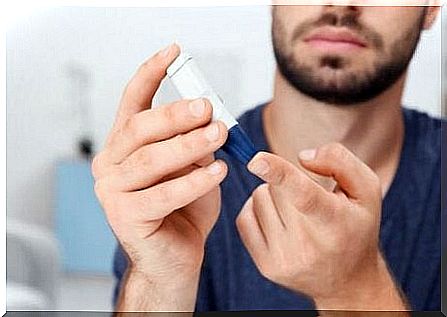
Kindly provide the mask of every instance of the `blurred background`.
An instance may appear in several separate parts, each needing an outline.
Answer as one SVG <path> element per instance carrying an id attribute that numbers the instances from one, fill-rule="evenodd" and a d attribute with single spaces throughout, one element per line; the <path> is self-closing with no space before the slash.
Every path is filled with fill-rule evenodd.
<path id="1" fill-rule="evenodd" d="M 111 310 L 112 306 L 111 297 L 113 288 L 112 257 L 116 243 L 93 193 L 93 182 L 90 172 L 90 160 L 93 153 L 101 148 L 112 123 L 123 88 L 137 67 L 149 56 L 175 40 L 192 54 L 215 88 L 223 98 L 234 115 L 269 99 L 272 93 L 274 62 L 270 37 L 270 8 L 262 6 L 238 7 L 160 8 L 103 8 L 69 7 L 40 9 L 12 24 L 7 35 L 7 309 Z M 441 92 L 441 77 L 445 76 L 445 55 L 441 54 L 441 16 L 432 30 L 424 33 L 411 67 L 404 100 L 405 105 L 440 116 L 446 95 Z M 164 82 L 156 98 L 158 104 L 179 98 L 169 82 Z"/>

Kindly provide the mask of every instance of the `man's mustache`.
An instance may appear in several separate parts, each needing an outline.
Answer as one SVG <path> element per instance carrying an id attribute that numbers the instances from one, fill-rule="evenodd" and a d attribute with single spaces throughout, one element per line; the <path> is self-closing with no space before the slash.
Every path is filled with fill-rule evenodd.
<path id="1" fill-rule="evenodd" d="M 371 29 L 361 24 L 356 16 L 352 14 L 346 14 L 342 16 L 337 15 L 333 13 L 325 13 L 316 21 L 310 21 L 304 22 L 297 26 L 294 30 L 292 34 L 292 42 L 294 42 L 308 33 L 312 30 L 318 27 L 328 26 L 332 26 L 343 27 L 350 29 L 361 36 L 369 43 L 374 47 L 378 49 L 382 49 L 384 45 L 382 38 L 378 33 Z"/>

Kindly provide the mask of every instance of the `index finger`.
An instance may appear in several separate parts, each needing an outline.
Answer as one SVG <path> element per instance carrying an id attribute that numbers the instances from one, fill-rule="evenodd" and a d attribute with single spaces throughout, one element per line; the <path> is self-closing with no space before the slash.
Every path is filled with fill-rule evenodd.
<path id="1" fill-rule="evenodd" d="M 172 44 L 154 55 L 141 65 L 126 87 L 122 96 L 120 104 L 114 124 L 114 128 L 118 128 L 133 115 L 144 110 L 151 108 L 152 100 L 164 77 L 165 77 L 167 68 L 180 53 L 180 47 L 176 44 Z"/>
<path id="2" fill-rule="evenodd" d="M 333 177 L 341 189 L 348 197 L 365 201 L 376 201 L 377 197 L 381 197 L 381 187 L 379 179 L 372 169 L 344 146 L 339 143 L 330 143 L 322 146 L 316 150 L 311 150 L 312 156 L 303 160 L 301 151 L 301 163 L 305 168 L 321 175 Z"/>

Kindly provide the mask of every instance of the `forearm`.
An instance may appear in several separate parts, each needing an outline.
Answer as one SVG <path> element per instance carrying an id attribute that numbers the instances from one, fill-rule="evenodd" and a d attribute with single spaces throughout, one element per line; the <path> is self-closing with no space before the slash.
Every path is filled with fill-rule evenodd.
<path id="1" fill-rule="evenodd" d="M 146 316 L 143 312 L 193 312 L 195 307 L 199 276 L 189 277 L 173 277 L 168 281 L 154 281 L 148 278 L 144 273 L 140 272 L 129 271 L 127 272 L 121 288 L 115 315 L 121 317 L 127 316 L 125 312 L 142 312 L 141 316 Z M 132 314 L 132 316 L 139 316 L 139 314 Z"/>
<path id="2" fill-rule="evenodd" d="M 315 299 L 316 306 L 320 313 L 320 316 L 328 317 L 349 316 L 372 316 L 407 317 L 409 308 L 403 296 L 396 285 L 382 257 L 380 255 L 377 265 L 357 279 L 355 282 L 342 288 L 335 296 L 328 298 L 321 298 Z"/>

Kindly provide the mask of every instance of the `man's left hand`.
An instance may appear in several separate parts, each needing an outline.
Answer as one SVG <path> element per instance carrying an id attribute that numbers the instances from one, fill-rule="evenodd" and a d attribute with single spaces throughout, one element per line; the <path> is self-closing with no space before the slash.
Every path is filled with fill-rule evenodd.
<path id="1" fill-rule="evenodd" d="M 248 166 L 249 170 L 266 182 L 255 190 L 242 209 L 236 223 L 241 237 L 260 272 L 270 280 L 294 291 L 304 293 L 314 299 L 318 309 L 372 309 L 403 310 L 405 307 L 378 248 L 382 195 L 381 186 L 378 176 L 365 164 L 341 144 L 335 143 L 312 150 L 302 151 L 299 156 L 301 165 L 307 170 L 320 175 L 331 177 L 338 183 L 335 191 L 327 191 L 304 172 L 289 162 L 276 155 L 263 152 L 256 155 Z"/>

